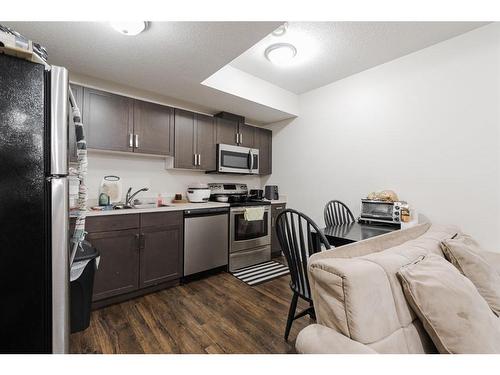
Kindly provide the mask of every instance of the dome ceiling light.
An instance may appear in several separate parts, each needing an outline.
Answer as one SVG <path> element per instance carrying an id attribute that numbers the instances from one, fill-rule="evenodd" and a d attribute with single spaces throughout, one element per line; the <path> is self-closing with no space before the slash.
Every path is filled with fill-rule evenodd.
<path id="1" fill-rule="evenodd" d="M 283 23 L 285 24 L 280 25 L 277 29 L 272 32 L 272 35 L 277 37 L 282 36 L 286 33 L 288 26 L 288 22 Z"/>
<path id="2" fill-rule="evenodd" d="M 110 22 L 111 27 L 115 28 L 114 29 L 122 34 L 129 36 L 135 36 L 139 34 L 145 30 L 149 24 L 145 21 L 126 21 L 124 22 Z"/>
<path id="3" fill-rule="evenodd" d="M 297 53 L 297 49 L 292 44 L 286 43 L 277 43 L 271 45 L 267 47 L 264 53 L 266 58 L 275 65 L 280 66 L 285 66 L 290 64 L 293 60 Z"/>

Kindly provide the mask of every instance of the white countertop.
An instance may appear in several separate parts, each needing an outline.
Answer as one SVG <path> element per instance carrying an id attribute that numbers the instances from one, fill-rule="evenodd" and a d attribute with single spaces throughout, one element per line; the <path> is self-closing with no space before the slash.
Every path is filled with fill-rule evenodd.
<path id="1" fill-rule="evenodd" d="M 163 207 L 143 208 L 139 209 L 129 209 L 107 210 L 98 211 L 94 210 L 88 210 L 86 217 L 129 214 L 151 213 L 158 212 L 183 211 L 187 210 L 208 208 L 212 208 L 229 207 L 229 203 L 209 202 L 204 203 L 171 203 L 169 206 Z"/>

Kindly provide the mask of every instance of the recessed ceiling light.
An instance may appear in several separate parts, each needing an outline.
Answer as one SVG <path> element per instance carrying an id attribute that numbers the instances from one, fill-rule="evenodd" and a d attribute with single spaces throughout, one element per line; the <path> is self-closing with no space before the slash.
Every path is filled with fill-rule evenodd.
<path id="1" fill-rule="evenodd" d="M 143 21 L 130 21 L 126 22 L 110 22 L 111 26 L 117 31 L 125 35 L 132 36 L 134 36 L 139 34 L 146 29 L 147 26 L 147 22 Z"/>
<path id="2" fill-rule="evenodd" d="M 285 34 L 287 30 L 288 26 L 288 22 L 283 23 L 285 24 L 280 25 L 277 29 L 272 32 L 272 35 L 277 36 L 281 36 Z"/>
<path id="3" fill-rule="evenodd" d="M 292 44 L 286 43 L 278 43 L 270 46 L 266 48 L 265 53 L 266 58 L 274 64 L 280 66 L 284 66 L 290 64 L 297 53 L 297 49 Z"/>

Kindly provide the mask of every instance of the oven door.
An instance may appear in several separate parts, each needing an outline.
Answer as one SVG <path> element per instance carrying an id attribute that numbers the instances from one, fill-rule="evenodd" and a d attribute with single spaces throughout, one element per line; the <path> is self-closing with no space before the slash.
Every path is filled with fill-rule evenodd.
<path id="1" fill-rule="evenodd" d="M 255 174 L 259 174 L 259 150 L 255 149 L 237 146 L 222 144 L 218 144 L 217 157 L 218 172 L 227 173 Z"/>
<path id="2" fill-rule="evenodd" d="M 245 207 L 231 208 L 230 213 L 230 251 L 231 253 L 266 245 L 270 245 L 271 239 L 271 227 L 270 206 L 265 206 L 264 214 L 262 220 L 248 221 L 244 218 Z"/>
<path id="3" fill-rule="evenodd" d="M 392 202 L 362 200 L 361 209 L 361 218 L 367 219 L 388 221 L 392 221 L 393 219 L 394 203 Z"/>

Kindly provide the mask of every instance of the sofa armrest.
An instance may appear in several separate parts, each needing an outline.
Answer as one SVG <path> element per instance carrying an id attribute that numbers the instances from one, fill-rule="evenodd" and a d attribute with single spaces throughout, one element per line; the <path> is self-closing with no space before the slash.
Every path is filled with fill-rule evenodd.
<path id="1" fill-rule="evenodd" d="M 367 346 L 351 339 L 332 329 L 322 325 L 316 324 L 312 324 L 301 330 L 296 340 L 296 349 L 298 353 L 305 354 L 378 354 L 374 350 Z"/>
<path id="2" fill-rule="evenodd" d="M 487 251 L 481 251 L 480 255 L 488 264 L 500 274 L 500 253 Z"/>

